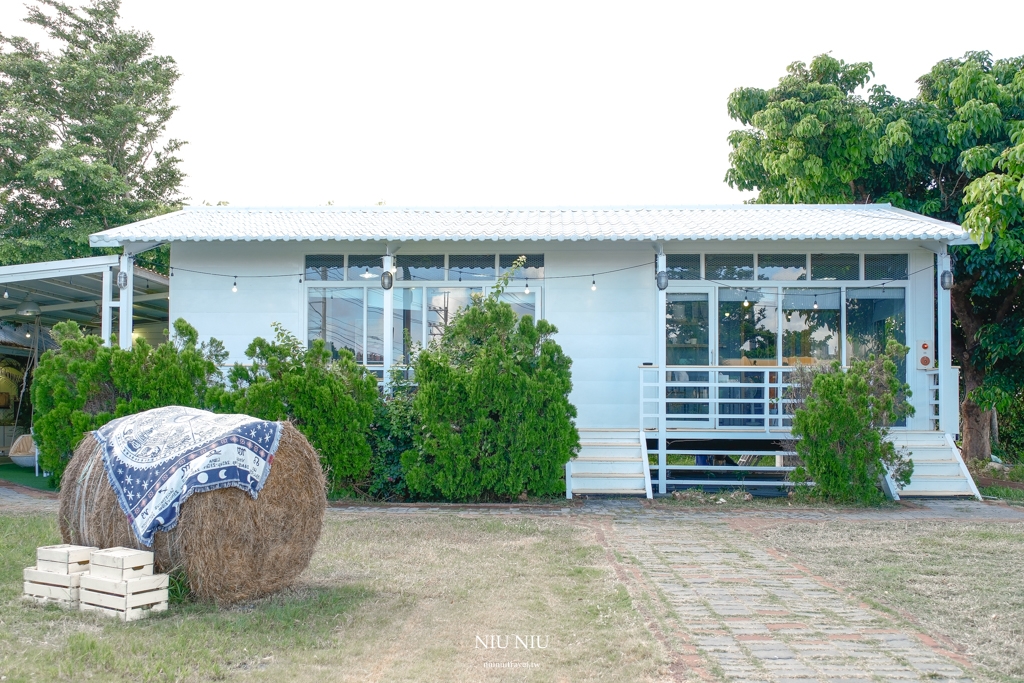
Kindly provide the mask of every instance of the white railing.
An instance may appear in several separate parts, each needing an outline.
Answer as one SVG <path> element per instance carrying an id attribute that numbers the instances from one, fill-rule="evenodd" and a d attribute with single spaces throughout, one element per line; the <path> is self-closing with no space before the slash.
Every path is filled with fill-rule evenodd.
<path id="1" fill-rule="evenodd" d="M 694 430 L 707 429 L 776 432 L 789 432 L 792 419 L 784 407 L 791 402 L 786 396 L 791 368 L 758 368 L 754 366 L 714 367 L 674 367 L 663 370 L 653 366 L 641 366 L 641 407 L 640 424 L 645 431 Z"/>

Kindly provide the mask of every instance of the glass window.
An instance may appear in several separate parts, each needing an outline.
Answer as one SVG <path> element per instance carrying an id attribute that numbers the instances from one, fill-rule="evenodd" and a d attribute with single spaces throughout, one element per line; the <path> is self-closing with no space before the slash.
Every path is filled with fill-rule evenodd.
<path id="1" fill-rule="evenodd" d="M 449 255 L 449 281 L 494 280 L 496 276 L 495 271 L 495 255 Z"/>
<path id="2" fill-rule="evenodd" d="M 908 254 L 865 254 L 865 280 L 908 280 Z"/>
<path id="3" fill-rule="evenodd" d="M 393 351 L 394 363 L 407 365 L 411 363 L 413 353 L 415 348 L 423 344 L 423 289 L 418 287 L 395 287 L 394 292 Z"/>
<path id="4" fill-rule="evenodd" d="M 305 280 L 314 280 L 325 281 L 332 280 L 337 281 L 344 280 L 344 255 L 307 255 L 305 258 Z"/>
<path id="5" fill-rule="evenodd" d="M 379 279 L 383 272 L 383 260 L 381 255 L 349 255 L 348 260 L 347 279 L 359 282 L 365 282 L 374 278 Z"/>
<path id="6" fill-rule="evenodd" d="M 783 307 L 782 364 L 787 366 L 813 364 L 817 362 L 828 362 L 839 359 L 840 350 L 841 300 L 840 292 L 835 289 L 789 288 L 783 290 Z"/>
<path id="7" fill-rule="evenodd" d="M 526 260 L 524 267 L 517 271 L 513 278 L 517 280 L 524 279 L 539 280 L 544 278 L 544 254 L 525 254 Z M 520 255 L 504 254 L 499 256 L 499 265 L 502 273 L 509 269 Z"/>
<path id="8" fill-rule="evenodd" d="M 500 301 L 510 304 L 518 317 L 529 315 L 536 321 L 536 291 L 531 291 L 528 295 L 521 290 L 517 291 L 507 290 L 500 295 Z"/>
<path id="9" fill-rule="evenodd" d="M 811 254 L 811 280 L 860 280 L 859 254 Z"/>
<path id="10" fill-rule="evenodd" d="M 427 320 L 429 339 L 432 340 L 440 338 L 449 324 L 453 322 L 457 313 L 462 309 L 470 305 L 473 294 L 482 294 L 482 288 L 427 288 Z"/>
<path id="11" fill-rule="evenodd" d="M 720 365 L 777 365 L 777 296 L 775 290 L 728 288 L 719 288 L 718 338 L 719 360 Z"/>
<path id="12" fill-rule="evenodd" d="M 883 352 L 887 343 L 891 339 L 906 345 L 905 320 L 905 289 L 897 287 L 851 288 L 847 290 L 847 326 L 846 330 L 849 358 L 865 360 L 871 355 Z"/>
<path id="13" fill-rule="evenodd" d="M 709 365 L 709 295 L 705 293 L 668 293 L 666 299 L 666 365 Z"/>
<path id="14" fill-rule="evenodd" d="M 307 339 L 310 346 L 316 338 L 324 340 L 333 356 L 337 357 L 339 350 L 346 349 L 351 352 L 359 363 L 364 363 L 364 322 L 363 307 L 365 289 L 356 287 L 346 288 L 309 288 L 308 293 Z"/>
<path id="15" fill-rule="evenodd" d="M 395 255 L 395 265 L 396 269 L 395 276 L 396 281 L 434 280 L 439 281 L 444 280 L 444 255 L 400 255 Z"/>
<path id="16" fill-rule="evenodd" d="M 678 280 L 701 280 L 700 265 L 700 254 L 668 254 L 666 257 L 666 267 L 669 279 Z"/>
<path id="17" fill-rule="evenodd" d="M 754 258 L 752 254 L 705 254 L 706 278 L 710 280 L 752 280 L 754 276 Z"/>
<path id="18" fill-rule="evenodd" d="M 807 279 L 807 259 L 806 254 L 758 254 L 758 280 L 774 280 L 795 281 Z"/>
<path id="19" fill-rule="evenodd" d="M 383 305 L 384 289 L 367 289 L 366 324 L 367 329 L 366 340 L 366 363 L 370 365 L 375 364 L 384 364 L 384 309 Z"/>

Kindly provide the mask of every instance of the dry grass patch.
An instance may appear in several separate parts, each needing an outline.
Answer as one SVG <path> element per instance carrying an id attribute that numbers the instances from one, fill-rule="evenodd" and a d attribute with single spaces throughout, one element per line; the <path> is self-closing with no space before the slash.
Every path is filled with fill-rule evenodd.
<path id="1" fill-rule="evenodd" d="M 979 666 L 972 674 L 979 681 L 1024 681 L 1024 584 L 1021 580 L 1021 569 L 1024 565 L 1024 524 L 997 523 L 915 522 L 859 523 L 838 520 L 814 524 L 787 524 L 755 531 L 770 545 L 813 570 L 828 581 L 841 586 L 870 603 L 904 617 L 928 633 L 941 634 L 961 646 L 965 655 Z"/>
<path id="2" fill-rule="evenodd" d="M 666 667 L 660 648 L 637 615 L 624 588 L 615 581 L 604 554 L 587 532 L 562 519 L 459 518 L 453 515 L 329 514 L 320 545 L 309 569 L 292 591 L 248 605 L 220 611 L 204 604 L 173 607 L 167 614 L 125 626 L 96 616 L 34 607 L 20 602 L 21 569 L 31 564 L 35 546 L 58 541 L 54 515 L 0 515 L 0 673 L 7 681 L 83 679 L 149 681 L 206 680 L 388 681 L 621 680 L 657 680 Z M 546 648 L 495 650 L 478 648 L 476 636 L 543 636 Z M 514 662 L 536 668 L 486 668 L 491 662 Z"/>

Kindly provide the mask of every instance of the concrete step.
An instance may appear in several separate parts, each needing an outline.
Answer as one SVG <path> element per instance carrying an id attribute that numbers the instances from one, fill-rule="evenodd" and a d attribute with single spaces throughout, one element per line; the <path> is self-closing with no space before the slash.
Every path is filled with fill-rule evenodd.
<path id="1" fill-rule="evenodd" d="M 573 488 L 573 495 L 585 494 L 600 495 L 598 494 L 615 495 L 636 495 L 645 496 L 646 492 L 645 489 L 624 488 L 625 489 L 603 489 Z"/>
<path id="2" fill-rule="evenodd" d="M 915 495 L 938 495 L 942 494 L 973 495 L 969 484 L 963 476 L 948 476 L 919 474 L 915 473 L 909 485 L 899 490 L 900 497 Z"/>
<path id="3" fill-rule="evenodd" d="M 626 445 L 618 446 L 604 446 L 596 447 L 585 444 L 582 445 L 579 453 L 581 456 L 593 458 L 614 457 L 630 457 L 641 460 L 641 453 L 639 447 Z"/>
<path id="4" fill-rule="evenodd" d="M 625 490 L 646 493 L 645 479 L 642 474 L 636 475 L 618 475 L 608 474 L 604 475 L 590 474 L 578 477 L 574 474 L 572 481 L 572 490 L 573 494 L 583 491 L 597 491 L 606 492 L 610 490 L 620 491 Z"/>
<path id="5" fill-rule="evenodd" d="M 961 473 L 959 463 L 951 460 L 947 461 L 918 461 L 914 460 L 914 467 L 913 478 L 917 478 L 923 476 L 938 476 L 954 478 L 961 478 Z"/>
<path id="6" fill-rule="evenodd" d="M 572 461 L 577 462 L 585 461 L 596 462 L 642 462 L 642 457 L 638 454 L 626 456 L 611 456 L 600 453 L 585 454 L 581 453 Z"/>

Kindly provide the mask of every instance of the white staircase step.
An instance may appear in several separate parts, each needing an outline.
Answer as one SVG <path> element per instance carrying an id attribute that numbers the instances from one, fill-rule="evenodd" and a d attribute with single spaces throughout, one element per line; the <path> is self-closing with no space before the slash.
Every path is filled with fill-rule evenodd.
<path id="1" fill-rule="evenodd" d="M 627 446 L 615 447 L 605 447 L 595 448 L 587 445 L 583 445 L 580 450 L 580 455 L 592 458 L 615 457 L 631 457 L 639 460 L 641 455 L 640 449 L 635 446 L 631 447 Z"/>
<path id="2" fill-rule="evenodd" d="M 590 461 L 578 459 L 574 461 L 572 470 L 574 479 L 577 476 L 587 476 L 591 474 L 625 474 L 643 476 L 643 464 L 635 459 L 629 460 L 607 461 Z"/>

